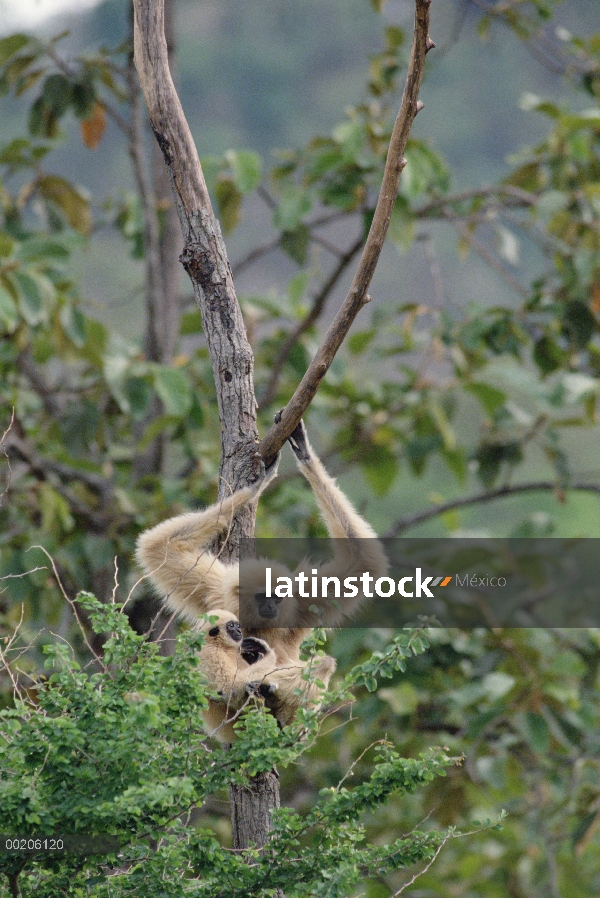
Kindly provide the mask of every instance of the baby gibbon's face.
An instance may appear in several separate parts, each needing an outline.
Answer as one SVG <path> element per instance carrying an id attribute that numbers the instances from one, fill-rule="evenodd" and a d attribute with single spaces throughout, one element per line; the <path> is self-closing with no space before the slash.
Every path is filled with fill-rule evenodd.
<path id="1" fill-rule="evenodd" d="M 239 622 L 235 620 L 229 620 L 223 625 L 212 627 L 208 632 L 208 636 L 214 638 L 218 637 L 222 633 L 225 638 L 236 644 L 241 643 L 243 637 Z"/>

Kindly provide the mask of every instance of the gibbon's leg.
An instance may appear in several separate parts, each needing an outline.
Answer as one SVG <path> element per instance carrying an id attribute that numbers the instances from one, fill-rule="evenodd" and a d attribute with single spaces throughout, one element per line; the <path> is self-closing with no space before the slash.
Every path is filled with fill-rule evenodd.
<path id="1" fill-rule="evenodd" d="M 137 560 L 156 589 L 163 597 L 167 607 L 193 621 L 206 612 L 219 607 L 238 615 L 238 566 L 223 564 L 208 548 L 213 539 L 230 526 L 237 511 L 258 497 L 277 474 L 278 458 L 269 467 L 263 479 L 251 486 L 243 488 L 201 512 L 188 512 L 171 518 L 141 533 L 137 546 Z"/>
<path id="2" fill-rule="evenodd" d="M 327 472 L 309 442 L 304 424 L 301 420 L 288 439 L 296 457 L 299 469 L 311 486 L 330 536 L 334 541 L 334 560 L 319 567 L 319 577 L 336 576 L 342 580 L 348 577 L 359 577 L 366 571 L 376 580 L 387 573 L 389 565 L 383 548 L 371 526 L 359 515 L 333 479 Z M 338 626 L 360 606 L 364 599 L 363 592 L 359 588 L 357 597 L 344 600 L 344 607 L 327 602 L 316 620 L 306 616 L 307 609 L 303 608 L 306 623 L 328 627 Z M 308 607 L 316 601 L 312 598 L 302 603 Z"/>

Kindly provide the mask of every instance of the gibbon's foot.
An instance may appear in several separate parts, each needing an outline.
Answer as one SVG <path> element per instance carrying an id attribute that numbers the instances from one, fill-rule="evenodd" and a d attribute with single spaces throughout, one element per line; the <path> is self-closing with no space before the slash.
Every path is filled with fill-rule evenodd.
<path id="1" fill-rule="evenodd" d="M 302 419 L 287 439 L 298 460 L 303 463 L 308 463 L 310 460 L 310 455 L 308 447 L 308 441 L 305 427 Z M 279 423 L 283 410 L 282 408 L 274 417 L 274 423 Z"/>
<path id="2" fill-rule="evenodd" d="M 303 463 L 308 463 L 310 460 L 306 430 L 302 419 L 297 426 L 287 439 L 290 444 L 294 453 L 299 461 Z"/>

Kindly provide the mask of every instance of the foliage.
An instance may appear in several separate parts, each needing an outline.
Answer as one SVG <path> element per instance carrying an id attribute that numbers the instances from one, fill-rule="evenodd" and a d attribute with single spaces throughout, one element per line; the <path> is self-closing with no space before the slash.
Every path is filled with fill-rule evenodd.
<path id="1" fill-rule="evenodd" d="M 262 708 L 251 711 L 234 753 L 208 747 L 197 723 L 205 694 L 194 664 L 195 639 L 184 633 L 170 659 L 129 628 L 119 607 L 83 598 L 79 610 L 90 645 L 104 652 L 99 668 L 75 667 L 89 661 L 87 646 L 36 545 L 49 550 L 69 593 L 87 589 L 108 600 L 117 577 L 126 595 L 136 578 L 130 561 L 137 532 L 171 513 L 214 498 L 220 428 L 199 312 L 185 309 L 179 354 L 171 367 L 147 360 L 140 340 L 126 339 L 80 290 L 74 264 L 101 232 L 118 234 L 120 258 L 146 262 L 143 203 L 133 189 L 98 208 L 85 190 L 52 165 L 73 120 L 83 146 L 102 154 L 109 120 L 128 138 L 127 46 L 64 59 L 59 44 L 17 34 L 0 40 L 0 90 L 28 108 L 27 132 L 0 147 L 0 434 L 14 420 L 0 448 L 0 577 L 0 628 L 11 635 L 23 612 L 26 643 L 41 627 L 71 640 L 76 657 L 48 632 L 20 660 L 20 679 L 39 673 L 44 656 L 52 666 L 52 681 L 13 707 L 6 670 L 0 672 L 6 740 L 0 743 L 2 808 L 21 833 L 34 824 L 80 832 L 94 826 L 125 838 L 124 856 L 110 869 L 106 858 L 33 861 L 19 877 L 23 894 L 216 894 L 247 895 L 281 886 L 291 895 L 347 895 L 358 881 L 369 898 L 383 898 L 401 887 L 399 864 L 432 858 L 450 828 L 510 811 L 504 830 L 449 841 L 420 884 L 430 894 L 476 898 L 583 897 L 598 891 L 598 640 L 595 631 L 431 632 L 427 654 L 418 634 L 343 631 L 334 638 L 342 677 L 331 702 L 348 700 L 348 689 L 358 685 L 351 721 L 332 708 L 318 741 L 316 718 L 308 714 L 281 736 Z M 599 376 L 600 250 L 598 229 L 600 37 L 562 32 L 553 46 L 566 74 L 562 99 L 523 95 L 522 110 L 547 130 L 534 146 L 515 148 L 501 183 L 457 192 L 446 160 L 423 136 L 411 139 L 389 236 L 400 255 L 432 246 L 443 228 L 454 235 L 466 266 L 483 257 L 507 288 L 501 303 L 478 296 L 408 295 L 402 283 L 361 317 L 321 387 L 312 414 L 331 467 L 363 475 L 365 499 L 404 497 L 409 479 L 435 472 L 437 501 L 454 490 L 489 489 L 535 474 L 549 479 L 564 500 L 578 464 L 575 446 L 596 423 Z M 332 131 L 279 154 L 271 167 L 249 148 L 227 149 L 202 161 L 224 229 L 238 235 L 263 203 L 273 237 L 248 251 L 240 270 L 280 252 L 288 282 L 240 298 L 255 352 L 255 373 L 264 424 L 288 400 L 315 349 L 327 304 L 355 259 L 372 215 L 407 48 L 404 29 L 387 23 L 366 75 L 365 96 Z M 292 810 L 279 811 L 270 852 L 244 861 L 224 848 L 230 834 L 210 799 L 228 784 L 233 769 L 248 777 L 279 763 Z M 260 525 L 268 535 L 318 534 L 321 525 L 303 487 L 288 476 L 261 504 Z M 534 50 L 555 4 L 538 2 L 486 4 L 478 25 L 483 40 L 494 35 L 497 20 Z M 136 462 L 158 436 L 168 447 L 161 470 L 140 473 Z M 441 780 L 442 755 L 425 753 L 438 740 L 467 761 Z M 179 824 L 180 816 L 207 800 L 199 828 Z M 402 760 L 390 745 L 362 754 L 385 735 L 415 762 Z M 361 783 L 356 789 L 337 785 L 348 772 Z M 535 519 L 513 525 L 548 528 L 553 522 Z M 456 530 L 460 522 L 447 514 L 441 526 Z M 486 530 L 495 533 L 496 519 L 487 513 Z M 310 748 L 310 764 L 295 763 Z"/>
<path id="2" fill-rule="evenodd" d="M 351 789 L 344 785 L 322 791 L 308 814 L 279 810 L 266 852 L 250 851 L 245 858 L 220 845 L 211 829 L 183 825 L 190 814 L 233 782 L 245 783 L 276 765 L 287 768 L 311 748 L 320 726 L 317 712 L 305 711 L 298 723 L 282 732 L 263 707 L 246 714 L 236 726 L 239 738 L 232 748 L 209 746 L 200 724 L 199 709 L 206 706 L 206 690 L 195 658 L 203 637 L 190 631 L 180 635 L 174 655 L 161 657 L 157 644 L 133 632 L 120 604 L 104 605 L 89 594 L 80 594 L 76 605 L 89 616 L 93 632 L 104 635 L 103 658 L 81 668 L 68 644 L 57 642 L 43 646 L 49 676 L 0 713 L 0 799 L 11 836 L 84 834 L 91 854 L 6 854 L 0 858 L 0 872 L 17 875 L 22 896 L 52 896 L 64 894 L 125 895 L 138 890 L 149 896 L 168 893 L 220 896 L 226 883 L 230 895 L 265 894 L 282 887 L 289 896 L 338 896 L 366 877 L 430 860 L 453 833 L 421 827 L 389 844 L 367 842 L 361 818 L 396 794 L 409 795 L 445 772 L 454 761 L 440 750 L 423 753 L 419 759 L 402 759 L 389 743 L 382 741 L 371 755 L 371 773 Z M 414 632 L 390 649 L 405 659 L 423 652 L 426 643 Z M 116 836 L 121 850 L 95 855 L 94 833 Z M 7 663 L 24 648 L 13 640 L 3 657 Z M 360 669 L 348 674 L 343 692 L 364 675 Z M 8 895 L 5 877 L 0 892 Z"/>

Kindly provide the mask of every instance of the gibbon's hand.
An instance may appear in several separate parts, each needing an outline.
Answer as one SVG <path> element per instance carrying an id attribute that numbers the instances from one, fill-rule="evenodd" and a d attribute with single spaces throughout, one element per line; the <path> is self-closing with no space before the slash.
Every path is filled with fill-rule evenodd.
<path id="1" fill-rule="evenodd" d="M 311 458 L 305 426 L 302 419 L 289 436 L 288 441 L 296 457 L 300 462 L 305 464 L 309 462 Z M 279 423 L 283 409 L 274 416 L 274 423 Z"/>
<path id="2" fill-rule="evenodd" d="M 258 697 L 265 699 L 269 698 L 274 695 L 278 688 L 278 683 L 266 683 L 255 681 L 246 683 L 246 691 L 249 696 Z"/>

